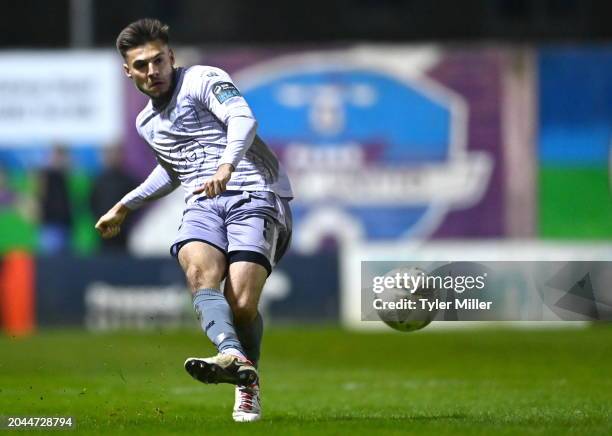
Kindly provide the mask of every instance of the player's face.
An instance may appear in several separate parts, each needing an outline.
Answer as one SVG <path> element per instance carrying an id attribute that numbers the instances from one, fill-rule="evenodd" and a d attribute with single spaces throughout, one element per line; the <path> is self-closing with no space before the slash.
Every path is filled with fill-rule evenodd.
<path id="1" fill-rule="evenodd" d="M 124 68 L 126 75 L 133 80 L 139 90 L 152 98 L 158 98 L 163 96 L 171 89 L 172 83 L 174 61 L 175 61 L 173 52 L 166 44 L 159 40 L 145 43 L 145 44 L 131 49 L 126 52 Z"/>

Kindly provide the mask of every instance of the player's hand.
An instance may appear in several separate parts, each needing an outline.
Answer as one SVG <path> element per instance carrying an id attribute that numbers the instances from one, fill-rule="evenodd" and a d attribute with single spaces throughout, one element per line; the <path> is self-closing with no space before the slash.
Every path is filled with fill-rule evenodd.
<path id="1" fill-rule="evenodd" d="M 95 226 L 96 229 L 103 238 L 108 239 L 117 235 L 120 231 L 121 225 L 125 219 L 129 211 L 127 207 L 120 203 L 118 203 L 99 219 Z"/>
<path id="2" fill-rule="evenodd" d="M 218 168 L 215 174 L 210 178 L 201 186 L 193 191 L 193 194 L 198 194 L 205 193 L 207 197 L 211 198 L 221 194 L 226 190 L 226 187 L 231 177 L 231 173 L 234 171 L 234 167 L 230 164 L 221 164 Z"/>

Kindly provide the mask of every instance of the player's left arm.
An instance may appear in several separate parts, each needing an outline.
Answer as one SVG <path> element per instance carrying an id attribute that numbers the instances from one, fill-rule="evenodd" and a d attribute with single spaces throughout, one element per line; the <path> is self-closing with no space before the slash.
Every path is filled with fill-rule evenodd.
<path id="1" fill-rule="evenodd" d="M 202 104 L 227 126 L 227 146 L 220 160 L 216 173 L 193 193 L 197 194 L 204 192 L 210 198 L 224 192 L 233 172 L 253 142 L 257 129 L 257 122 L 249 106 L 227 74 L 217 69 L 212 77 L 205 76 L 209 79 L 202 88 L 202 93 L 198 96 Z"/>

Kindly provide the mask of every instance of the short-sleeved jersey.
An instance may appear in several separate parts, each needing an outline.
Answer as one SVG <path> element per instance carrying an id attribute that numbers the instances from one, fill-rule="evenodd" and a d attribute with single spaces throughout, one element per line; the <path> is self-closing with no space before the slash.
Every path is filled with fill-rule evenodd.
<path id="1" fill-rule="evenodd" d="M 221 69 L 207 66 L 194 66 L 187 69 L 178 67 L 175 72 L 175 87 L 170 101 L 162 109 L 156 109 L 150 101 L 137 117 L 136 122 L 137 131 L 153 150 L 160 164 L 172 178 L 178 179 L 185 190 L 185 201 L 189 204 L 204 193 L 195 196 L 191 193 L 216 172 L 227 143 L 227 124 L 230 117 L 236 114 L 253 116 L 247 103 L 236 88 L 228 74 Z M 227 186 L 227 190 L 258 191 L 273 191 L 281 197 L 293 197 L 289 179 L 273 151 L 256 135 L 252 144 L 243 157 L 238 163 Z"/>

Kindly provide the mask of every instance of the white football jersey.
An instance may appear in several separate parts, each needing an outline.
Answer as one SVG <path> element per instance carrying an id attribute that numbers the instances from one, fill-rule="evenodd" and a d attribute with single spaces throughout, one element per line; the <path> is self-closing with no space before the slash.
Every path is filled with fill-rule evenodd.
<path id="1" fill-rule="evenodd" d="M 206 179 L 214 175 L 227 144 L 227 123 L 229 118 L 234 115 L 254 117 L 247 103 L 235 86 L 227 73 L 218 68 L 206 66 L 195 66 L 188 68 L 177 68 L 175 77 L 176 83 L 171 100 L 158 111 L 150 101 L 137 117 L 136 126 L 138 132 L 153 150 L 159 163 L 173 179 L 178 180 L 184 189 L 186 204 L 205 194 L 193 195 L 193 190 L 201 186 Z M 289 179 L 274 152 L 256 135 L 252 144 L 240 161 L 238 162 L 227 186 L 227 190 L 260 191 L 273 191 L 281 197 L 293 197 Z"/>

